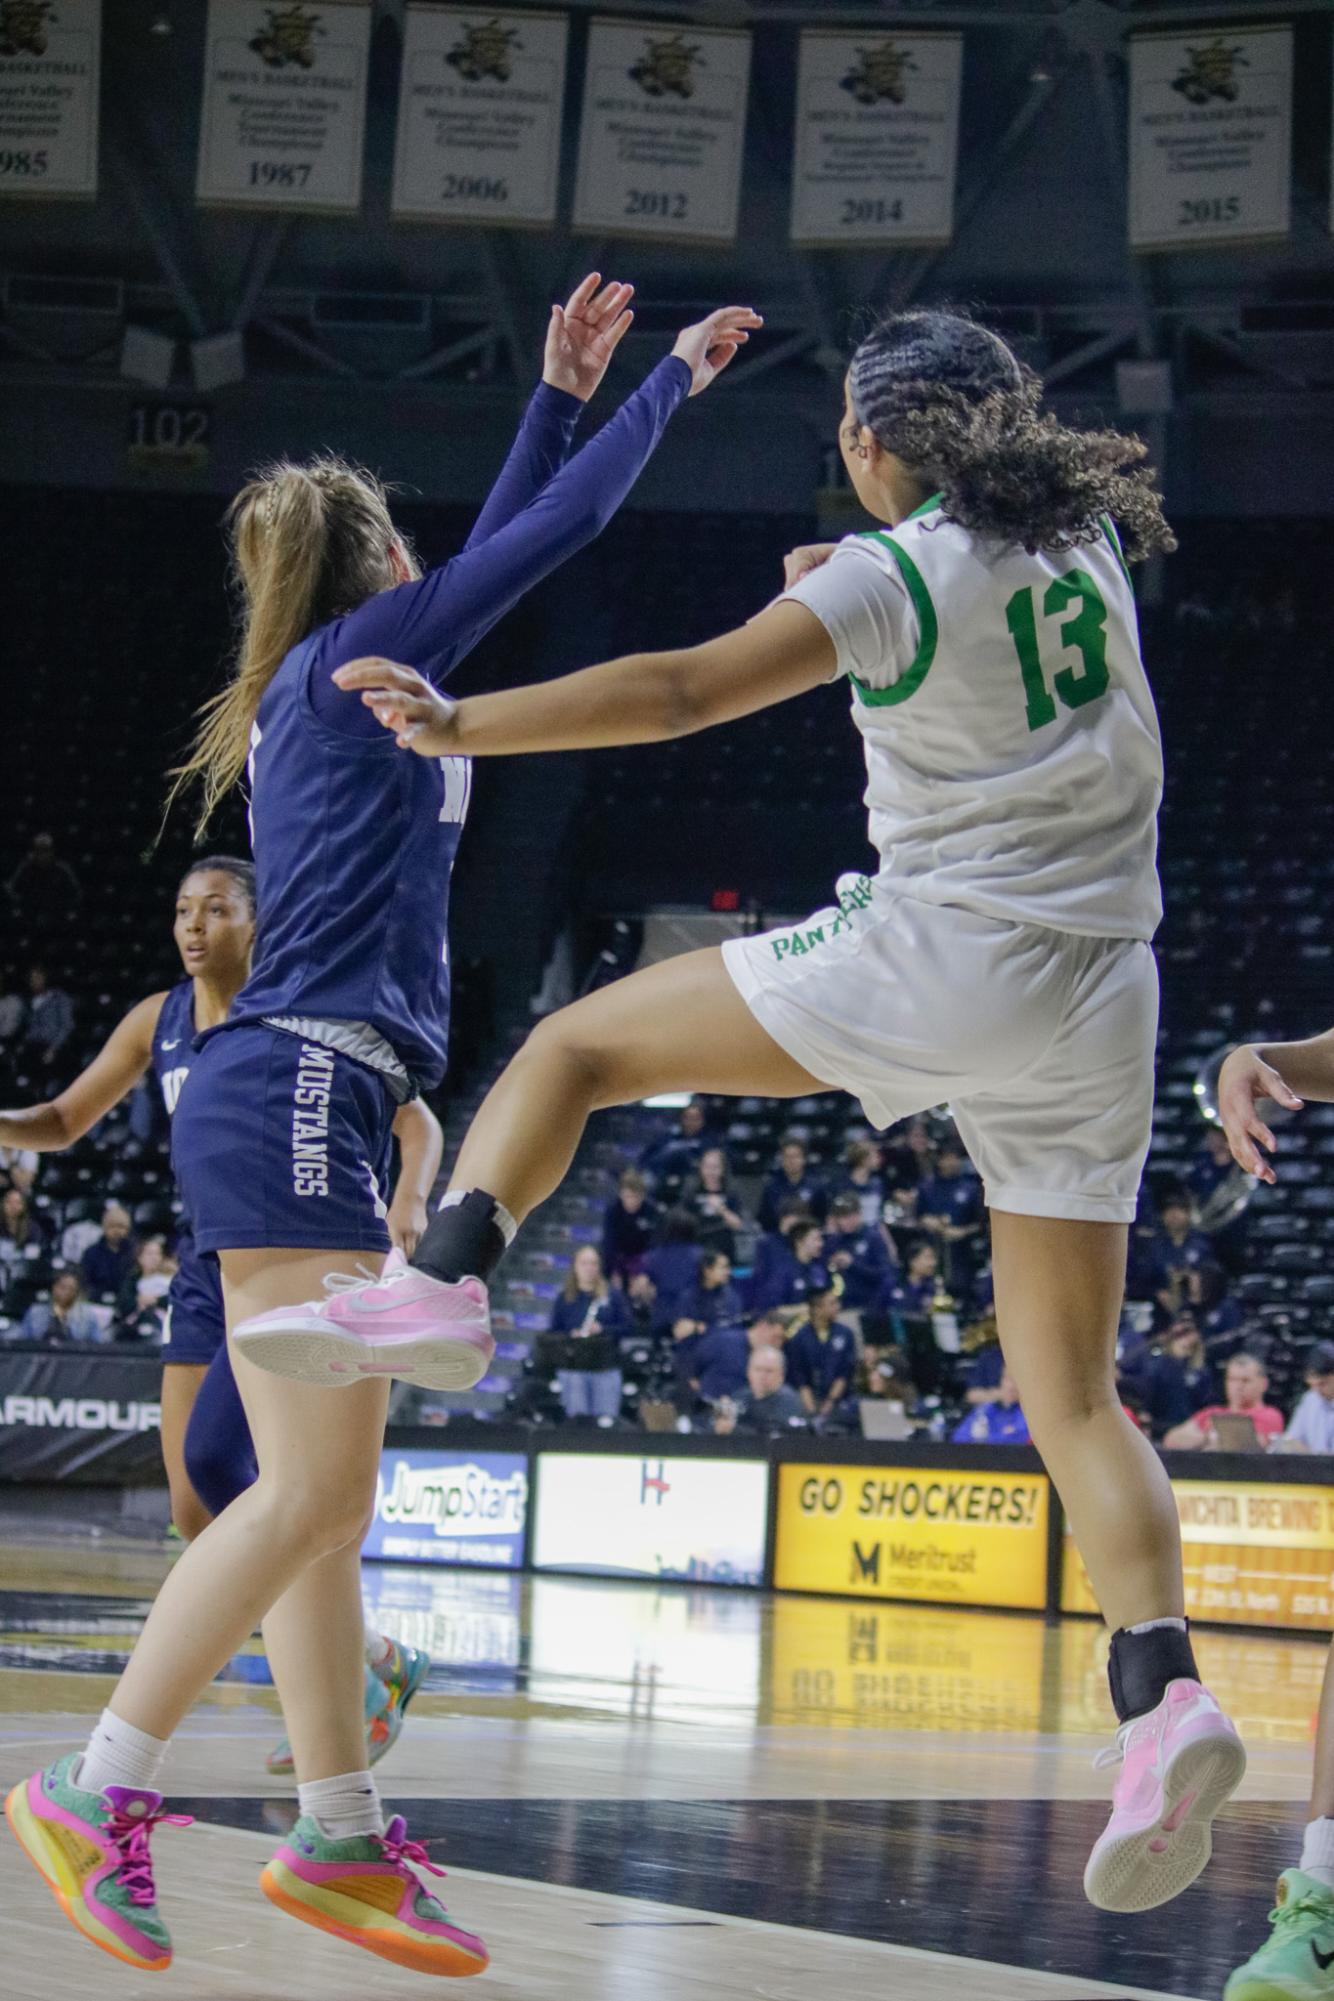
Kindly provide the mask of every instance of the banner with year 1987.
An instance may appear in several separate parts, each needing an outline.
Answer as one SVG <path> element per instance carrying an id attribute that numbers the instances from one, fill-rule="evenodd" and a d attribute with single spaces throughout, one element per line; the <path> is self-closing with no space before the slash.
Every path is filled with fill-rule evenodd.
<path id="1" fill-rule="evenodd" d="M 1286 235 L 1289 226 L 1293 36 L 1290 25 L 1231 27 L 1135 36 L 1130 40 L 1130 240 L 1134 248 L 1167 248 Z"/>
<path id="2" fill-rule="evenodd" d="M 948 243 L 952 234 L 963 39 L 957 35 L 906 36 L 811 29 L 801 35 L 794 158 L 791 233 L 793 242 L 811 246 L 893 243 Z"/>
<path id="3" fill-rule="evenodd" d="M 732 241 L 736 236 L 751 45 L 748 33 L 594 21 L 590 30 L 574 210 L 574 227 L 599 233 L 673 238 L 686 241 Z"/>
<path id="4" fill-rule="evenodd" d="M 101 3 L 95 0 L 0 0 L 0 196 L 94 198 L 97 185 Z"/>
<path id="5" fill-rule="evenodd" d="M 199 202 L 305 212 L 354 212 L 360 205 L 363 143 L 371 12 L 368 0 L 276 0 L 209 0 L 197 192 Z"/>
<path id="6" fill-rule="evenodd" d="M 539 225 L 555 220 L 568 27 L 565 16 L 533 13 L 476 13 L 450 6 L 412 5 L 407 9 L 391 212 L 398 218 Z"/>

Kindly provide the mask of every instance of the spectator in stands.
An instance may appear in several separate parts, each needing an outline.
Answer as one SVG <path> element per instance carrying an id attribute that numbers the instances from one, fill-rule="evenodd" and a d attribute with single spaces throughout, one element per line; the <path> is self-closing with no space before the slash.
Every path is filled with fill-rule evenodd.
<path id="1" fill-rule="evenodd" d="M 1195 1316 L 1207 1348 L 1214 1357 L 1225 1352 L 1228 1346 L 1238 1344 L 1244 1318 L 1240 1304 L 1228 1293 L 1226 1275 L 1218 1264 L 1206 1264 L 1198 1267 L 1188 1280 Z M 1229 1344 L 1227 1336 L 1239 1337 Z"/>
<path id="2" fill-rule="evenodd" d="M 644 1149 L 639 1165 L 657 1193 L 674 1200 L 682 1184 L 695 1168 L 706 1143 L 706 1114 L 703 1103 L 693 1098 L 681 1111 L 678 1120 L 670 1132 Z"/>
<path id="3" fill-rule="evenodd" d="M 44 1219 L 34 1210 L 21 1190 L 10 1187 L 0 1199 L 0 1292 L 7 1295 L 20 1282 L 34 1287 L 46 1278 L 50 1247 Z"/>
<path id="4" fill-rule="evenodd" d="M 698 1280 L 681 1298 L 680 1315 L 673 1328 L 679 1387 L 711 1404 L 721 1396 L 737 1394 L 744 1385 L 751 1345 L 742 1322 L 741 1298 L 730 1282 L 731 1264 L 722 1253 L 705 1254 Z"/>
<path id="5" fill-rule="evenodd" d="M 1210 1240 L 1194 1227 L 1191 1206 L 1184 1194 L 1174 1193 L 1169 1195 L 1162 1205 L 1159 1229 L 1155 1236 L 1151 1256 L 1151 1273 L 1153 1293 L 1160 1312 L 1169 1319 L 1182 1307 L 1190 1303 L 1190 1275 L 1202 1265 L 1213 1262 Z"/>
<path id="6" fill-rule="evenodd" d="M 868 1227 L 876 1227 L 881 1223 L 885 1197 L 885 1181 L 881 1170 L 882 1159 L 880 1146 L 872 1140 L 857 1139 L 850 1142 L 845 1150 L 842 1174 L 833 1186 L 835 1195 L 850 1194 L 856 1198 L 862 1218 Z"/>
<path id="7" fill-rule="evenodd" d="M 916 1118 L 905 1127 L 899 1127 L 882 1145 L 886 1183 L 892 1192 L 916 1189 L 934 1173 L 935 1148 L 925 1121 Z"/>
<path id="8" fill-rule="evenodd" d="M 778 1229 L 780 1205 L 795 1200 L 817 1221 L 822 1221 L 826 1213 L 828 1196 L 824 1183 L 810 1171 L 805 1144 L 799 1137 L 790 1133 L 781 1140 L 778 1165 L 766 1179 L 758 1207 L 758 1220 L 762 1231 L 773 1232 Z"/>
<path id="9" fill-rule="evenodd" d="M 1165 1449 L 1219 1449 L 1219 1439 L 1213 1422 L 1223 1414 L 1245 1415 L 1251 1419 L 1261 1440 L 1271 1440 L 1283 1433 L 1284 1423 L 1282 1412 L 1264 1401 L 1269 1379 L 1262 1363 L 1253 1355 L 1243 1352 L 1235 1355 L 1228 1361 L 1225 1379 L 1225 1404 L 1205 1406 L 1186 1422 L 1170 1430 L 1162 1442 Z"/>
<path id="10" fill-rule="evenodd" d="M 1293 1413 L 1286 1431 L 1279 1442 L 1282 1451 L 1334 1455 L 1334 1343 L 1322 1340 L 1313 1346 L 1306 1359 L 1305 1376 L 1308 1387 Z"/>
<path id="11" fill-rule="evenodd" d="M 57 1274 L 52 1282 L 50 1302 L 36 1302 L 27 1309 L 20 1324 L 19 1337 L 26 1341 L 49 1343 L 74 1342 L 102 1343 L 110 1340 L 109 1330 L 92 1306 L 82 1300 L 79 1275 L 66 1269 Z"/>
<path id="12" fill-rule="evenodd" d="M 610 1278 L 624 1283 L 641 1268 L 658 1223 L 658 1209 L 648 1198 L 646 1180 L 639 1170 L 629 1167 L 619 1176 L 617 1196 L 605 1209 L 603 1221 L 602 1254 L 604 1269 Z"/>
<path id="13" fill-rule="evenodd" d="M 857 1316 L 880 1305 L 896 1264 L 885 1231 L 878 1221 L 867 1224 L 857 1195 L 849 1191 L 836 1195 L 830 1206 L 825 1243 L 825 1261 L 830 1271 L 841 1278 L 843 1311 Z"/>
<path id="14" fill-rule="evenodd" d="M 952 1435 L 951 1443 L 972 1443 L 1022 1445 L 1031 1443 L 1029 1428 L 1019 1403 L 1018 1387 L 1008 1369 L 1004 1369 L 994 1396 L 971 1411 L 963 1418 Z"/>
<path id="15" fill-rule="evenodd" d="M 911 1318 L 929 1318 L 937 1295 L 940 1265 L 938 1252 L 932 1243 L 919 1243 L 911 1253 L 905 1272 L 892 1277 L 883 1297 L 884 1309 L 891 1314 Z"/>
<path id="16" fill-rule="evenodd" d="M 917 1201 L 917 1224 L 937 1245 L 947 1286 L 957 1296 L 964 1292 L 971 1279 L 982 1230 L 983 1208 L 980 1186 L 958 1141 L 950 1137 L 941 1144 L 934 1172 L 919 1184 Z"/>
<path id="17" fill-rule="evenodd" d="M 1200 1327 L 1193 1311 L 1185 1307 L 1175 1316 L 1160 1343 L 1147 1343 L 1125 1357 L 1121 1374 L 1126 1385 L 1136 1387 L 1153 1435 L 1159 1437 L 1187 1423 L 1204 1408 L 1218 1405 L 1218 1377 L 1209 1363 Z"/>
<path id="18" fill-rule="evenodd" d="M 6 889 L 17 918 L 36 927 L 51 926 L 52 922 L 68 915 L 79 906 L 82 896 L 81 885 L 72 868 L 57 853 L 51 833 L 37 833 L 29 850 L 10 876 Z"/>
<path id="19" fill-rule="evenodd" d="M 740 1291 L 733 1285 L 731 1261 L 724 1252 L 704 1251 L 700 1261 L 697 1276 L 678 1296 L 673 1335 L 678 1341 L 694 1335 L 702 1335 L 719 1326 L 741 1327 L 745 1318 Z"/>
<path id="20" fill-rule="evenodd" d="M 172 1273 L 164 1241 L 159 1235 L 144 1239 L 138 1248 L 134 1266 L 123 1281 L 115 1303 L 114 1325 L 117 1339 L 160 1339 L 165 1319 L 166 1296 L 170 1286 Z"/>
<path id="21" fill-rule="evenodd" d="M 18 1147 L 0 1146 L 0 1188 L 7 1186 L 16 1188 L 26 1196 L 30 1196 L 35 1183 L 39 1162 L 39 1155 L 34 1151 Z"/>
<path id="22" fill-rule="evenodd" d="M 767 1434 L 805 1427 L 806 1413 L 802 1399 L 785 1382 L 785 1361 L 781 1349 L 758 1347 L 752 1350 L 747 1367 L 747 1386 L 734 1401 L 723 1398 L 715 1411 L 713 1425 L 714 1433 L 724 1437 L 737 1432 Z"/>
<path id="23" fill-rule="evenodd" d="M 697 1277 L 701 1260 L 693 1216 L 678 1207 L 663 1212 L 659 1225 L 658 1240 L 644 1256 L 642 1271 L 655 1290 L 654 1325 L 660 1328 L 668 1328 L 677 1316 L 677 1305 L 681 1296 Z"/>
<path id="24" fill-rule="evenodd" d="M 737 1256 L 737 1232 L 747 1227 L 739 1196 L 732 1189 L 727 1155 L 721 1147 L 706 1147 L 700 1154 L 697 1171 L 681 1191 L 681 1205 L 695 1217 L 698 1241 L 702 1250 L 722 1252 L 734 1264 Z"/>
<path id="25" fill-rule="evenodd" d="M 838 1294 L 828 1283 L 811 1290 L 806 1302 L 807 1314 L 789 1337 L 784 1349 L 789 1384 L 796 1390 L 809 1416 L 829 1419 L 850 1392 L 859 1359 L 855 1332 L 838 1318 Z"/>
<path id="26" fill-rule="evenodd" d="M 608 1284 L 597 1248 L 586 1243 L 575 1251 L 565 1285 L 553 1305 L 550 1332 L 569 1336 L 574 1343 L 602 1336 L 615 1344 L 633 1329 L 631 1318 L 622 1293 Z M 621 1406 L 622 1374 L 619 1365 L 604 1366 L 597 1352 L 606 1348 L 599 1339 L 588 1367 L 566 1366 L 558 1371 L 560 1393 L 566 1417 L 617 1418 Z"/>
<path id="27" fill-rule="evenodd" d="M 29 1005 L 23 1046 L 31 1049 L 40 1063 L 49 1068 L 54 1066 L 73 1031 L 74 1021 L 73 1001 L 64 990 L 50 984 L 45 967 L 34 965 L 29 972 Z"/>
<path id="28" fill-rule="evenodd" d="M 1233 1165 L 1228 1139 L 1221 1126 L 1210 1124 L 1206 1130 L 1205 1145 L 1195 1153 L 1186 1180 L 1187 1189 L 1196 1206 L 1201 1209 L 1232 1172 Z"/>
<path id="29" fill-rule="evenodd" d="M 85 1215 L 72 1218 L 66 1223 L 59 1240 L 59 1257 L 65 1263 L 72 1266 L 80 1266 L 85 1252 L 101 1235 L 100 1223 Z"/>
<path id="30" fill-rule="evenodd" d="M 965 1333 L 963 1346 L 969 1357 L 964 1366 L 965 1402 L 971 1406 L 988 1402 L 994 1398 L 1004 1372 L 1004 1364 L 995 1316 L 993 1312 Z"/>
<path id="31" fill-rule="evenodd" d="M 752 1276 L 749 1304 L 754 1313 L 772 1308 L 789 1308 L 794 1314 L 814 1292 L 823 1290 L 829 1285 L 829 1271 L 823 1259 L 824 1238 L 820 1225 L 812 1220 L 795 1222 L 784 1245 L 765 1264 L 762 1275 L 758 1271 Z"/>
<path id="32" fill-rule="evenodd" d="M 886 1345 L 864 1344 L 857 1374 L 857 1390 L 861 1397 L 900 1403 L 910 1416 L 916 1411 L 919 1400 L 918 1391 L 912 1380 L 907 1354 L 899 1345 L 891 1343 Z"/>
<path id="33" fill-rule="evenodd" d="M 99 1303 L 114 1303 L 124 1283 L 134 1269 L 136 1249 L 131 1233 L 131 1217 L 123 1206 L 113 1201 L 108 1203 L 103 1212 L 100 1235 L 83 1254 L 80 1267 L 84 1289 L 90 1298 Z"/>
<path id="34" fill-rule="evenodd" d="M 783 1314 L 774 1308 L 755 1314 L 747 1326 L 747 1339 L 752 1352 L 761 1348 L 774 1348 L 781 1349 L 789 1331 L 789 1326 Z"/>

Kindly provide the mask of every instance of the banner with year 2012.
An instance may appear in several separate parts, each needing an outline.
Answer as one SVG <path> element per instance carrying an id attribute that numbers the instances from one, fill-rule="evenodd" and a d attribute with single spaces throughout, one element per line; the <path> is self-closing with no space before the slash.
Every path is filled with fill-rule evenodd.
<path id="1" fill-rule="evenodd" d="M 751 45 L 748 33 L 594 21 L 590 30 L 573 220 L 577 230 L 704 242 L 734 241 L 737 228 Z"/>
<path id="2" fill-rule="evenodd" d="M 812 247 L 890 243 L 923 245 L 949 242 L 952 234 L 963 39 L 957 35 L 901 36 L 816 29 L 801 35 L 794 156 L 791 231 L 792 242 Z"/>
<path id="3" fill-rule="evenodd" d="M 101 0 L 0 0 L 0 196 L 91 198 L 97 194 L 97 176 Z"/>
<path id="4" fill-rule="evenodd" d="M 359 209 L 371 16 L 368 0 L 320 0 L 320 4 L 303 4 L 303 0 L 209 0 L 197 193 L 200 203 L 341 214 Z"/>
<path id="5" fill-rule="evenodd" d="M 1130 42 L 1130 241 L 1135 249 L 1157 249 L 1282 236 L 1288 232 L 1290 206 L 1293 37 L 1290 25 L 1202 28 L 1196 32 L 1134 36 Z"/>
<path id="6" fill-rule="evenodd" d="M 407 9 L 391 212 L 396 218 L 538 225 L 555 221 L 568 28 L 566 16 L 508 13 L 480 15 L 454 7 L 414 4 Z"/>

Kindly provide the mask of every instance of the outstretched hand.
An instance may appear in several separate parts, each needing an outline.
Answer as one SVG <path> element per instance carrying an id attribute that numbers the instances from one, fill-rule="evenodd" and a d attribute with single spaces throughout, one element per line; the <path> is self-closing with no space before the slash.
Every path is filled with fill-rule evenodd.
<path id="1" fill-rule="evenodd" d="M 587 402 L 601 383 L 615 351 L 635 317 L 628 307 L 635 287 L 615 280 L 602 287 L 600 272 L 589 273 L 571 295 L 564 307 L 553 303 L 545 344 L 543 382 Z"/>
<path id="2" fill-rule="evenodd" d="M 732 307 L 717 310 L 702 321 L 683 329 L 671 352 L 690 368 L 692 377 L 691 396 L 699 394 L 711 384 L 734 357 L 740 346 L 749 340 L 749 331 L 763 326 L 763 318 L 751 308 Z"/>
<path id="3" fill-rule="evenodd" d="M 1260 1117 L 1256 1106 L 1267 1100 L 1286 1109 L 1297 1110 L 1304 1104 L 1273 1067 L 1264 1061 L 1254 1047 L 1242 1045 L 1230 1053 L 1220 1072 L 1217 1091 L 1219 1117 L 1236 1162 L 1246 1171 L 1271 1186 L 1276 1181 L 1275 1170 L 1266 1156 L 1277 1149 L 1274 1134 Z"/>
<path id="4" fill-rule="evenodd" d="M 426 757 L 447 756 L 453 747 L 453 721 L 458 704 L 443 696 L 415 668 L 375 657 L 357 659 L 335 670 L 332 679 L 344 691 L 360 691 L 362 700 L 383 727 L 393 733 L 399 746 Z"/>

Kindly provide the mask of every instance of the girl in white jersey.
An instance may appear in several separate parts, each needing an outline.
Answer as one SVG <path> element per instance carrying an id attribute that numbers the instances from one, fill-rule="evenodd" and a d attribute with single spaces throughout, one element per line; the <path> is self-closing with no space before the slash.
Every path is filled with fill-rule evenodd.
<path id="1" fill-rule="evenodd" d="M 487 1311 L 484 1284 L 521 1219 L 559 1184 L 591 1111 L 670 1089 L 785 1097 L 841 1086 L 879 1127 L 947 1101 L 987 1187 L 1001 1340 L 1035 1439 L 1065 1506 L 1111 1631 L 1110 1677 L 1123 1767 L 1111 1821 L 1090 1857 L 1084 1885 L 1095 1904 L 1130 1911 L 1166 1901 L 1196 1877 L 1210 1854 L 1210 1823 L 1245 1769 L 1238 1736 L 1199 1682 L 1185 1619 L 1178 1517 L 1160 1460 L 1119 1406 L 1113 1370 L 1128 1238 L 1150 1133 L 1158 991 L 1150 940 L 1161 915 L 1154 851 L 1162 765 L 1155 710 L 1141 661 L 1126 562 L 1174 546 L 1138 440 L 1073 432 L 1039 409 L 1040 385 L 994 334 L 950 313 L 892 317 L 857 348 L 848 372 L 839 446 L 859 499 L 884 528 L 790 558 L 787 594 L 740 630 L 681 653 L 635 656 L 536 687 L 449 704 L 409 669 L 369 660 L 338 672 L 417 755 L 516 753 L 661 740 L 738 717 L 845 675 L 866 752 L 871 837 L 882 859 L 877 875 L 842 879 L 837 902 L 804 923 L 655 965 L 544 1021 L 492 1091 L 463 1147 L 446 1201 L 410 1266 L 392 1258 L 378 1286 L 241 1326 L 237 1338 L 257 1362 L 280 1368 L 294 1331 L 392 1356 L 392 1340 Z"/>

